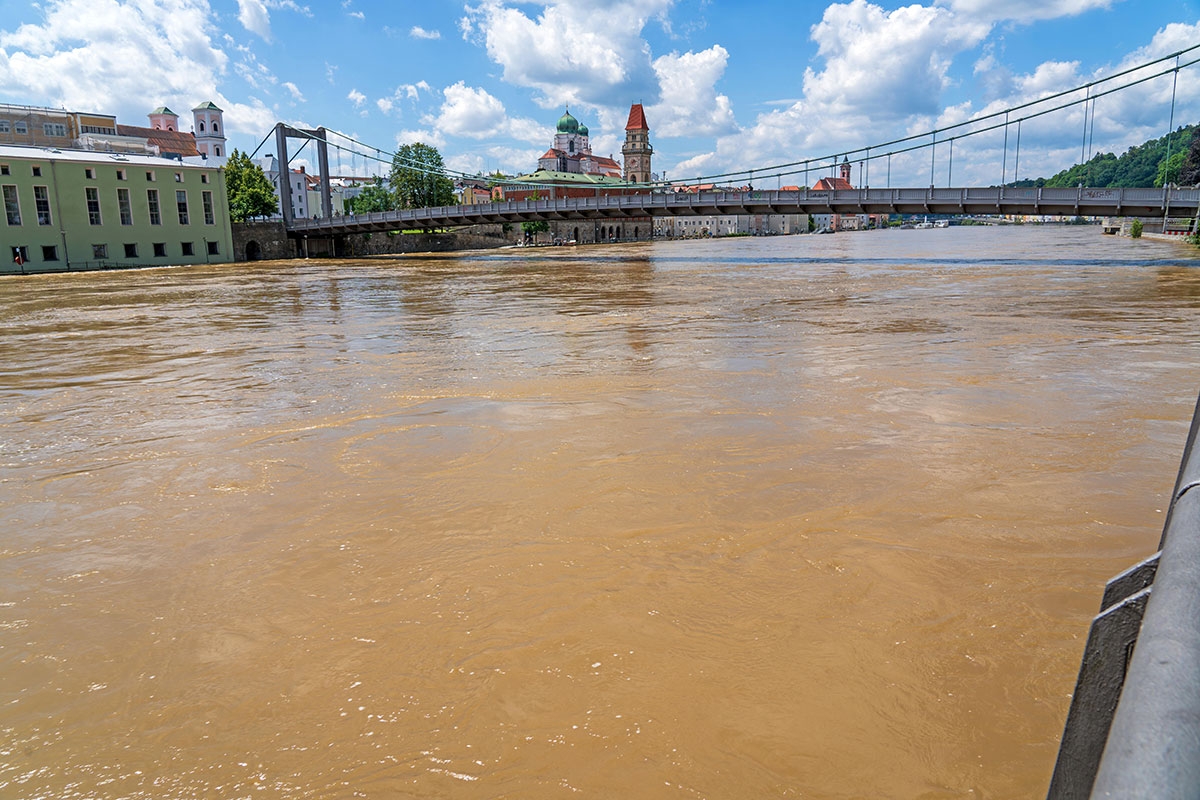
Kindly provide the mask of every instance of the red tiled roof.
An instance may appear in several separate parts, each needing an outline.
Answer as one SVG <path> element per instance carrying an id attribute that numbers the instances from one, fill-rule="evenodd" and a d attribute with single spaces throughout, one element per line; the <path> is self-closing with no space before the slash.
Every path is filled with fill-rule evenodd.
<path id="1" fill-rule="evenodd" d="M 845 190 L 853 188 L 847 179 L 839 177 L 834 178 L 822 178 L 815 183 L 813 187 L 814 190 Z"/>
<path id="2" fill-rule="evenodd" d="M 176 154 L 182 157 L 195 157 L 201 155 L 196 147 L 194 135 L 191 133 L 117 124 L 118 135 L 145 138 L 151 144 L 157 146 L 162 154 Z"/>
<path id="3" fill-rule="evenodd" d="M 642 104 L 636 103 L 631 106 L 629 117 L 626 126 L 625 130 L 650 130 L 646 120 Z"/>

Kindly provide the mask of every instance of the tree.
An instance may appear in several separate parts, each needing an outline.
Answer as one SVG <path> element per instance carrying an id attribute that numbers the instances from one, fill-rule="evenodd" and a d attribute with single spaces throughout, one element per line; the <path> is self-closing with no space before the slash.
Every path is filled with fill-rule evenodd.
<path id="1" fill-rule="evenodd" d="M 396 208 L 403 209 L 451 205 L 455 202 L 453 184 L 446 175 L 442 157 L 436 148 L 422 143 L 403 145 L 393 158 L 389 182 L 396 204 Z"/>
<path id="2" fill-rule="evenodd" d="M 230 154 L 225 167 L 225 179 L 231 218 L 232 222 L 243 222 L 252 217 L 272 215 L 278 212 L 279 202 L 273 186 L 261 167 L 251 161 L 249 156 L 235 148 Z"/>
<path id="3" fill-rule="evenodd" d="M 1182 151 L 1177 151 L 1171 155 L 1169 159 L 1162 160 L 1159 164 L 1154 185 L 1156 187 L 1161 187 L 1169 183 L 1178 183 L 1179 174 L 1185 159 L 1186 154 Z"/>
<path id="4" fill-rule="evenodd" d="M 365 213 L 389 211 L 395 207 L 395 200 L 393 196 L 384 186 L 381 178 L 377 177 L 373 183 L 367 186 L 355 197 L 346 201 L 347 210 L 351 213 Z"/>
<path id="5" fill-rule="evenodd" d="M 1181 186 L 1193 186 L 1200 183 L 1200 128 L 1196 128 L 1192 135 L 1187 155 L 1180 170 L 1178 182 Z"/>
<path id="6" fill-rule="evenodd" d="M 526 240 L 532 240 L 538 233 L 547 232 L 550 228 L 549 223 L 545 220 L 538 220 L 534 221 L 528 221 L 520 223 L 522 230 L 525 234 Z"/>

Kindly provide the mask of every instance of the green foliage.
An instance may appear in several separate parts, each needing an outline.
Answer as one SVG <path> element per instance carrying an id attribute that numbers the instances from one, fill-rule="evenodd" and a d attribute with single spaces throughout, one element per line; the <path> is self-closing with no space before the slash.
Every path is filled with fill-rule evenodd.
<path id="1" fill-rule="evenodd" d="M 1102 188 L 1162 186 L 1162 178 L 1182 183 L 1184 179 L 1182 167 L 1188 157 L 1182 156 L 1176 163 L 1176 154 L 1183 154 L 1200 126 L 1185 126 L 1170 135 L 1171 165 L 1164 165 L 1167 155 L 1168 137 L 1164 136 L 1130 148 L 1119 157 L 1112 153 L 1095 154 L 1086 164 L 1077 164 L 1047 179 L 1023 180 L 1009 185 L 1020 187 L 1072 187 L 1080 185 Z M 1196 163 L 1200 165 L 1200 151 L 1197 151 Z"/>
<path id="2" fill-rule="evenodd" d="M 544 220 L 539 220 L 535 221 L 527 221 L 521 223 L 522 231 L 526 234 L 526 238 L 531 238 L 538 233 L 547 232 L 550 228 L 548 221 Z"/>
<path id="3" fill-rule="evenodd" d="M 230 211 L 230 217 L 233 222 L 243 222 L 253 217 L 271 215 L 277 213 L 279 207 L 277 195 L 271 182 L 260 166 L 252 162 L 249 156 L 235 148 L 230 154 L 225 167 L 225 178 Z"/>
<path id="4" fill-rule="evenodd" d="M 1130 232 L 1131 238 L 1141 238 L 1143 231 L 1143 222 L 1139 219 L 1134 219 L 1131 225 Z"/>
<path id="5" fill-rule="evenodd" d="M 394 156 L 389 181 L 397 209 L 404 209 L 451 205 L 455 203 L 453 183 L 446 175 L 442 157 L 436 148 L 422 143 L 403 145 Z"/>
<path id="6" fill-rule="evenodd" d="M 1169 183 L 1178 183 L 1179 174 L 1186 155 L 1182 150 L 1180 150 L 1172 153 L 1169 159 L 1165 159 L 1159 163 L 1158 169 L 1154 185 L 1156 187 L 1161 187 Z"/>
<path id="7" fill-rule="evenodd" d="M 394 197 L 383 184 L 382 179 L 377 177 L 373 184 L 367 186 L 357 196 L 346 201 L 347 212 L 358 214 L 387 211 L 393 210 L 395 204 Z"/>
<path id="8" fill-rule="evenodd" d="M 1200 125 L 1193 132 L 1193 133 L 1185 159 L 1181 168 L 1177 182 L 1182 186 L 1193 186 L 1200 183 Z"/>

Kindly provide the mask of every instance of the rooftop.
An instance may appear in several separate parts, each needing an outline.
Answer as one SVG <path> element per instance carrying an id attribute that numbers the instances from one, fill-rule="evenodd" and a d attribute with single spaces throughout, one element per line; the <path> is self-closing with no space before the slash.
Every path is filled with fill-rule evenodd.
<path id="1" fill-rule="evenodd" d="M 146 166 L 164 168 L 196 167 L 201 165 L 188 162 L 181 162 L 177 159 L 129 153 L 106 153 L 81 150 L 73 150 L 0 144 L 0 158 L 5 158 L 82 163 L 116 163 L 134 166 Z"/>

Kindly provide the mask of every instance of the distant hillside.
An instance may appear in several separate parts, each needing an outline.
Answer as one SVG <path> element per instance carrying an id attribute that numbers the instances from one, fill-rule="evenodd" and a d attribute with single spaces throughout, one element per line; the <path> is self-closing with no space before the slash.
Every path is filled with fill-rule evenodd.
<path id="1" fill-rule="evenodd" d="M 1163 182 L 1162 166 L 1167 153 L 1168 137 L 1165 135 L 1129 149 L 1119 157 L 1110 152 L 1096 155 L 1085 164 L 1077 164 L 1048 178 L 1028 179 L 1008 184 L 1017 187 L 1073 187 L 1081 184 L 1092 187 L 1140 187 L 1161 186 Z M 1171 137 L 1171 154 L 1167 180 L 1185 185 L 1195 183 L 1196 158 L 1200 155 L 1200 148 L 1193 146 L 1193 138 L 1200 144 L 1200 137 L 1195 137 L 1200 125 L 1181 126 Z M 1189 159 L 1189 150 L 1194 151 Z"/>

